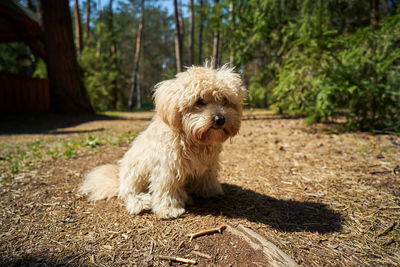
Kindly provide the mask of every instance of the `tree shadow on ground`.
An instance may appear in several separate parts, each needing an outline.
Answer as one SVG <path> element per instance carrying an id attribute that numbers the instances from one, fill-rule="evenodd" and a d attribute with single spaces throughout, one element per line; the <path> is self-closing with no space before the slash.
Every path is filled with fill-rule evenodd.
<path id="1" fill-rule="evenodd" d="M 152 119 L 147 117 L 139 118 L 130 118 L 119 116 L 112 116 L 100 114 L 91 114 L 71 115 L 45 113 L 43 114 L 7 114 L 1 117 L 0 124 L 0 134 L 60 134 L 60 131 L 54 131 L 57 129 L 71 127 L 92 121 L 104 121 L 127 120 L 144 120 L 149 121 Z M 91 130 L 62 131 L 61 133 L 84 133 L 105 130 L 102 128 Z"/>
<path id="2" fill-rule="evenodd" d="M 325 204 L 305 201 L 279 200 L 235 185 L 227 184 L 223 184 L 224 195 L 218 198 L 206 199 L 195 199 L 195 205 L 188 207 L 188 212 L 203 215 L 212 214 L 216 216 L 221 215 L 231 218 L 244 218 L 254 222 L 261 223 L 268 225 L 280 231 L 287 232 L 313 232 L 324 233 L 337 232 L 342 229 L 342 220 L 341 215 L 330 208 Z"/>

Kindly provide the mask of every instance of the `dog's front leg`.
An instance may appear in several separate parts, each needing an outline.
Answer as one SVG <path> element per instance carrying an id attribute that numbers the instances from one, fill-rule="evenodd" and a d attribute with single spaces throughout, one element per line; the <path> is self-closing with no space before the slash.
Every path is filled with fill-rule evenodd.
<path id="1" fill-rule="evenodd" d="M 169 173 L 162 173 L 158 175 L 151 180 L 150 186 L 150 190 L 152 197 L 152 210 L 160 219 L 175 218 L 179 216 L 185 212 L 184 208 L 186 203 L 190 201 L 190 196 L 186 193 L 185 188 L 182 181 L 181 181 L 171 172 Z"/>

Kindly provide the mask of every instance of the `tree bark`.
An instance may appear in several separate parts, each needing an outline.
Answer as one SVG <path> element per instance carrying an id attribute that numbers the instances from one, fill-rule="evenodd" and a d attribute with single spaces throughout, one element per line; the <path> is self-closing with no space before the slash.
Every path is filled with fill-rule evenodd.
<path id="1" fill-rule="evenodd" d="M 110 53 L 113 59 L 113 63 L 116 69 L 118 66 L 118 64 L 116 56 L 117 50 L 116 39 L 114 29 L 114 21 L 112 5 L 113 5 L 113 0 L 109 0 L 109 6 L 108 10 L 109 14 L 109 30 L 111 34 L 111 46 Z M 117 82 L 117 78 L 116 76 L 112 82 L 113 85 L 111 89 L 112 101 L 112 107 L 115 111 L 117 105 L 118 97 L 117 90 L 118 86 Z"/>
<path id="2" fill-rule="evenodd" d="M 183 65 L 183 55 L 182 51 L 184 51 L 184 38 L 185 32 L 184 34 L 185 29 L 184 28 L 184 24 L 182 14 L 182 5 L 181 0 L 178 0 L 177 5 L 178 11 L 178 15 L 180 30 L 180 39 L 181 47 L 182 63 Z"/>
<path id="3" fill-rule="evenodd" d="M 200 10 L 200 20 L 198 34 L 198 64 L 201 65 L 202 63 L 202 46 L 203 28 L 203 18 L 204 20 L 203 11 L 203 0 L 199 0 Z"/>
<path id="4" fill-rule="evenodd" d="M 44 33 L 44 41 L 46 49 L 48 73 L 50 83 L 51 105 L 52 110 L 56 112 L 67 113 L 80 113 L 93 111 L 89 102 L 86 91 L 80 78 L 80 74 L 78 70 L 75 51 L 74 49 L 72 28 L 71 19 L 68 1 L 40 0 L 38 7 L 41 18 L 41 26 Z"/>
<path id="5" fill-rule="evenodd" d="M 98 0 L 97 3 L 97 10 L 98 16 L 97 21 L 100 22 L 102 21 L 102 13 L 101 4 L 101 0 Z M 96 44 L 97 56 L 100 56 L 102 53 L 101 41 L 100 43 L 99 39 Z M 102 34 L 102 32 L 101 27 L 99 27 L 99 33 L 98 31 L 99 38 Z"/>
<path id="6" fill-rule="evenodd" d="M 383 12 L 384 14 L 388 14 L 389 12 L 389 0 L 383 0 Z"/>
<path id="7" fill-rule="evenodd" d="M 371 23 L 374 27 L 378 27 L 377 26 L 379 22 L 380 4 L 380 0 L 371 0 Z"/>
<path id="8" fill-rule="evenodd" d="M 87 0 L 86 3 L 86 30 L 85 28 L 86 32 L 86 40 L 89 40 L 91 32 L 90 29 L 90 23 L 91 9 L 90 0 Z"/>
<path id="9" fill-rule="evenodd" d="M 130 94 L 128 102 L 128 110 L 132 110 L 134 103 L 134 97 L 136 91 L 137 102 L 136 100 L 136 107 L 139 108 L 141 107 L 141 95 L 140 88 L 138 85 L 138 78 L 139 66 L 142 36 L 144 24 L 144 0 L 141 0 L 141 9 L 140 20 L 136 41 L 136 48 L 134 58 L 134 65 L 132 82 L 131 87 Z"/>
<path id="10" fill-rule="evenodd" d="M 229 6 L 230 18 L 230 29 L 232 35 L 235 29 L 235 20 L 234 5 L 233 1 L 231 1 Z M 232 46 L 231 46 L 230 50 L 230 54 L 229 63 L 232 68 L 234 65 L 234 50 Z"/>
<path id="11" fill-rule="evenodd" d="M 218 18 L 218 22 L 216 26 L 216 28 L 214 32 L 213 43 L 213 47 L 212 62 L 212 66 L 213 68 L 217 68 L 218 67 L 219 51 L 220 44 L 219 46 L 220 39 L 219 28 L 219 18 L 220 14 L 217 14 Z M 219 0 L 215 0 L 215 4 L 216 10 L 218 13 L 218 9 L 217 5 L 219 4 Z"/>
<path id="12" fill-rule="evenodd" d="M 80 15 L 79 6 L 78 0 L 74 0 L 74 8 L 75 26 L 75 37 L 77 54 L 78 58 L 80 57 L 83 49 L 82 36 L 82 31 Z"/>
<path id="13" fill-rule="evenodd" d="M 175 32 L 174 30 L 175 36 L 175 47 L 176 65 L 177 71 L 178 73 L 182 71 L 182 46 L 181 31 L 179 19 L 178 7 L 177 0 L 174 0 L 174 7 L 175 27 Z"/>
<path id="14" fill-rule="evenodd" d="M 217 66 L 221 66 L 222 64 L 222 55 L 223 39 L 223 34 L 221 30 L 219 33 L 218 49 L 217 62 Z"/>
<path id="15" fill-rule="evenodd" d="M 194 9 L 193 0 L 189 0 L 189 40 L 189 66 L 193 65 L 194 64 L 193 55 L 194 35 Z"/>

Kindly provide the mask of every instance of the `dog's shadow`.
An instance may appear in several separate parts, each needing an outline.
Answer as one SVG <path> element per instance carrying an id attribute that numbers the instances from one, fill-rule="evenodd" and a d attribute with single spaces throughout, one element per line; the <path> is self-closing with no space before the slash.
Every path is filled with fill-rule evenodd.
<path id="1" fill-rule="evenodd" d="M 203 215 L 211 214 L 216 216 L 221 215 L 230 218 L 245 218 L 251 221 L 266 224 L 278 230 L 288 232 L 298 232 L 305 231 L 322 233 L 337 232 L 342 229 L 342 220 L 341 215 L 333 210 L 323 203 L 294 201 L 290 200 L 279 200 L 250 190 L 244 189 L 238 186 L 229 184 L 222 184 L 224 195 L 220 197 L 209 199 L 196 198 L 194 205 L 188 207 L 188 212 L 191 213 Z"/>

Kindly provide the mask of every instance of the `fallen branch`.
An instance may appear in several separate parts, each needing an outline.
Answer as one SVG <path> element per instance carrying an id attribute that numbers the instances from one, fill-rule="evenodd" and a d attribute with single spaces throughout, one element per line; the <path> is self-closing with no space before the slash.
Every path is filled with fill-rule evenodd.
<path id="1" fill-rule="evenodd" d="M 189 259 L 182 258 L 178 257 L 168 256 L 162 255 L 157 256 L 159 259 L 177 262 L 191 264 L 197 264 L 197 261 Z"/>
<path id="2" fill-rule="evenodd" d="M 377 233 L 377 237 L 381 237 L 381 236 L 385 235 L 394 229 L 394 227 L 398 224 L 395 222 L 396 221 L 392 222 L 393 223 L 389 225 L 385 230 L 378 234 Z"/>
<path id="3" fill-rule="evenodd" d="M 198 251 L 192 251 L 191 253 L 198 256 L 205 258 L 210 259 L 213 257 L 209 255 Z"/>
<path id="4" fill-rule="evenodd" d="M 215 233 L 222 233 L 223 230 L 226 229 L 226 226 L 224 225 L 219 226 L 221 227 L 209 229 L 205 230 L 195 233 L 189 235 L 190 239 L 189 241 L 190 241 L 194 238 L 205 235 Z"/>

